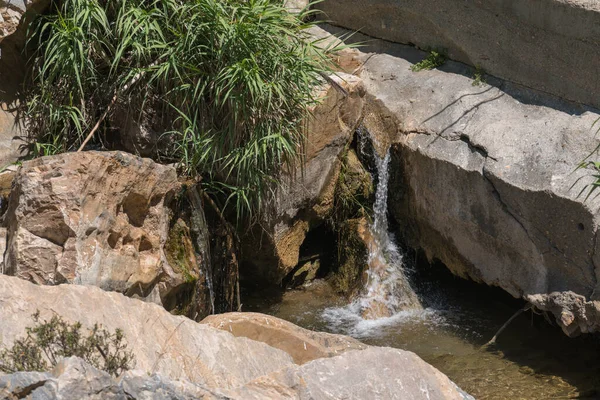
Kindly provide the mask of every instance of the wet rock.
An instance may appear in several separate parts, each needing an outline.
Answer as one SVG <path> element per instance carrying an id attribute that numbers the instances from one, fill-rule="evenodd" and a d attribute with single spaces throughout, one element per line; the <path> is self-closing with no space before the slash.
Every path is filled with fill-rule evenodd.
<path id="1" fill-rule="evenodd" d="M 304 329 L 284 320 L 272 316 L 255 313 L 227 313 L 207 317 L 201 323 L 232 333 L 235 337 L 244 337 L 264 343 L 284 351 L 290 355 L 296 364 L 303 364 L 316 359 L 336 356 L 350 350 L 365 349 L 367 346 L 356 340 L 346 336 L 312 331 Z"/>
<path id="2" fill-rule="evenodd" d="M 374 0 L 365 8 L 360 0 L 327 0 L 316 5 L 324 12 L 323 19 L 352 30 L 358 30 L 369 35 L 394 42 L 417 45 L 421 49 L 436 48 L 445 50 L 451 58 L 480 68 L 493 75 L 578 102 L 600 106 L 600 82 L 597 78 L 597 58 L 600 51 L 600 4 L 595 0 L 550 0 L 533 2 L 529 0 L 493 1 L 466 1 L 459 4 L 453 0 Z"/>
<path id="3" fill-rule="evenodd" d="M 342 222 L 339 228 L 339 252 L 333 274 L 330 280 L 335 290 L 339 293 L 349 298 L 355 297 L 365 286 L 367 280 L 366 271 L 368 267 L 368 245 L 365 240 L 368 232 L 368 222 L 366 217 L 361 217 L 347 220 Z"/>
<path id="4" fill-rule="evenodd" d="M 296 270 L 291 273 L 292 276 L 286 286 L 289 288 L 293 288 L 301 286 L 311 282 L 317 277 L 317 274 L 321 266 L 321 263 L 319 258 L 307 261 L 303 263 L 301 262 Z"/>
<path id="5" fill-rule="evenodd" d="M 362 115 L 364 91 L 360 79 L 348 74 L 341 73 L 332 77 L 349 94 L 347 96 L 329 84 L 321 90 L 323 102 L 315 108 L 308 122 L 304 166 L 283 179 L 283 186 L 279 189 L 276 202 L 267 219 L 245 241 L 244 253 L 247 262 L 253 265 L 252 273 L 273 282 L 279 283 L 298 264 L 300 248 L 309 230 L 322 223 L 323 219 L 332 209 L 336 184 L 340 169 L 340 156 L 352 140 L 353 133 Z"/>
<path id="6" fill-rule="evenodd" d="M 39 286 L 18 278 L 0 275 L 0 341 L 3 346 L 10 346 L 16 338 L 25 335 L 25 328 L 33 325 L 32 314 L 39 310 L 41 319 L 48 319 L 57 314 L 70 323 L 80 321 L 84 328 L 91 328 L 96 322 L 111 332 L 120 327 L 129 346 L 135 357 L 135 369 L 151 375 L 155 373 L 173 380 L 182 379 L 209 387 L 234 388 L 261 376 L 293 364 L 291 357 L 283 351 L 246 338 L 236 338 L 230 334 L 196 322 L 184 317 L 172 315 L 157 305 L 129 298 L 114 292 L 106 292 L 96 287 L 76 285 Z"/>
<path id="7" fill-rule="evenodd" d="M 169 204 L 179 186 L 174 168 L 157 164 L 150 160 L 118 152 L 81 152 L 41 158 L 25 162 L 16 174 L 6 217 L 8 239 L 3 272 L 40 284 L 72 283 L 97 286 L 105 290 L 117 291 L 131 296 L 148 297 L 158 301 L 199 275 L 195 270 L 182 270 L 178 264 L 170 265 L 164 250 L 169 228 L 170 213 Z"/>
<path id="8" fill-rule="evenodd" d="M 413 247 L 422 248 L 430 259 L 439 259 L 456 275 L 501 287 L 515 297 L 573 292 L 588 302 L 600 300 L 597 238 L 600 197 L 578 196 L 584 186 L 594 181 L 589 171 L 574 169 L 600 143 L 591 126 L 600 116 L 597 111 L 491 78 L 493 85 L 473 86 L 469 68 L 449 61 L 442 70 L 411 72 L 411 61 L 422 57 L 414 48 L 375 41 L 369 44 L 380 54 L 363 54 L 364 65 L 361 74 L 367 93 L 364 127 L 381 142 L 393 144 L 389 196 L 390 215 L 396 220 L 400 235 Z M 588 331 L 594 326 L 576 317 L 569 329 Z M 560 321 L 562 311 L 556 308 L 554 314 Z"/>

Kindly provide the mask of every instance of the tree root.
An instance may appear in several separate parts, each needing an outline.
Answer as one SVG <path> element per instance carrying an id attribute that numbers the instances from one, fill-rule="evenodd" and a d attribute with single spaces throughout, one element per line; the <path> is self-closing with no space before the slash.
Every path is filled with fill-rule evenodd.
<path id="1" fill-rule="evenodd" d="M 511 316 L 502 326 L 496 333 L 492 338 L 492 339 L 482 346 L 481 349 L 486 348 L 491 345 L 495 344 L 498 337 L 507 327 L 514 319 L 522 313 L 531 309 L 532 309 L 533 305 L 531 304 L 527 304 L 526 306 L 520 309 Z"/>

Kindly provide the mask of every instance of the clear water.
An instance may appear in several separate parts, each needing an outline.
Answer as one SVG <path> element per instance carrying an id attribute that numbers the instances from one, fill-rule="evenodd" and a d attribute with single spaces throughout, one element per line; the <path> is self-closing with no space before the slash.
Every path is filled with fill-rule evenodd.
<path id="1" fill-rule="evenodd" d="M 325 281 L 317 281 L 301 289 L 268 295 L 264 291 L 246 293 L 244 310 L 268 313 L 309 329 L 350 335 L 368 344 L 395 347 L 412 351 L 447 375 L 464 390 L 479 399 L 600 399 L 600 336 L 590 335 L 570 340 L 557 328 L 549 325 L 542 316 L 529 312 L 516 318 L 500 336 L 495 347 L 482 347 L 515 311 L 523 307 L 522 302 L 513 299 L 499 289 L 489 288 L 451 277 L 443 267 L 437 269 L 425 263 L 417 270 L 413 270 L 404 259 L 388 229 L 387 206 L 389 152 L 382 158 L 375 157 L 378 181 L 373 221 L 364 239 L 368 246 L 368 282 L 362 294 L 348 305 L 346 299 L 336 296 Z M 418 297 L 413 288 L 418 281 Z"/>
<path id="2" fill-rule="evenodd" d="M 245 310 L 268 313 L 309 329 L 350 335 L 368 344 L 394 347 L 412 351 L 447 375 L 463 389 L 478 399 L 600 399 L 600 338 L 594 334 L 571 339 L 563 335 L 559 328 L 548 325 L 543 317 L 529 312 L 520 316 L 499 336 L 497 346 L 487 349 L 481 348 L 522 304 L 496 289 L 484 287 L 457 279 L 446 278 L 441 281 L 434 280 L 424 283 L 437 298 L 422 310 L 402 311 L 388 318 L 367 320 L 345 307 L 346 300 L 335 295 L 325 281 L 318 281 L 305 288 L 272 295 L 263 292 L 245 295 Z"/>

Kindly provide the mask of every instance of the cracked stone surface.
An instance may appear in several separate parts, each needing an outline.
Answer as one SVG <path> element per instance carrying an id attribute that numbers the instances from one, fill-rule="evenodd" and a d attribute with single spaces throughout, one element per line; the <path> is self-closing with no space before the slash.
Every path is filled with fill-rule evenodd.
<path id="1" fill-rule="evenodd" d="M 392 144 L 390 195 L 390 215 L 399 222 L 402 235 L 414 246 L 424 249 L 429 258 L 441 259 L 455 274 L 502 288 L 514 296 L 527 299 L 540 308 L 553 311 L 560 326 L 570 335 L 600 330 L 600 320 L 594 310 L 600 309 L 599 254 L 597 244 L 599 197 L 578 196 L 582 188 L 593 180 L 589 170 L 575 170 L 578 165 L 600 142 L 591 126 L 600 116 L 596 110 L 573 104 L 488 76 L 488 84 L 473 86 L 473 71 L 463 64 L 448 62 L 439 70 L 412 72 L 409 67 L 423 58 L 424 54 L 410 47 L 372 40 L 356 59 L 363 63 L 360 74 L 368 94 L 364 125 L 376 138 L 381 149 Z M 571 313 L 574 318 L 564 317 L 563 311 Z"/>
<path id="2" fill-rule="evenodd" d="M 157 164 L 151 160 L 119 152 L 79 152 L 40 158 L 24 162 L 15 175 L 5 220 L 7 231 L 7 244 L 2 273 L 19 277 L 40 284 L 52 285 L 70 283 L 97 286 L 105 290 L 116 291 L 132 296 L 139 296 L 158 303 L 167 298 L 171 292 L 188 284 L 185 273 L 168 263 L 164 248 L 168 233 L 171 215 L 170 202 L 180 187 L 174 167 Z M 199 274 L 192 270 L 188 274 Z"/>
<path id="3" fill-rule="evenodd" d="M 315 107 L 307 123 L 307 137 L 304 160 L 304 165 L 293 173 L 282 176 L 282 184 L 278 191 L 276 201 L 265 220 L 245 238 L 243 252 L 245 260 L 253 269 L 248 273 L 278 284 L 298 263 L 299 251 L 309 229 L 321 223 L 333 206 L 333 197 L 340 170 L 340 155 L 347 148 L 353 137 L 354 132 L 361 118 L 364 101 L 364 90 L 360 78 L 349 74 L 339 73 L 330 78 L 347 92 L 347 96 L 330 84 L 323 85 L 318 94 L 324 100 Z"/>
<path id="4" fill-rule="evenodd" d="M 361 0 L 325 0 L 316 6 L 325 12 L 323 19 L 352 30 L 356 30 L 375 37 L 399 43 L 413 44 L 422 49 L 443 49 L 450 58 L 475 66 L 479 66 L 490 74 L 574 101 L 600 107 L 600 78 L 598 74 L 598 55 L 600 51 L 600 3 L 596 0 L 487 0 L 483 1 L 431 0 L 371 0 L 366 8 Z"/>

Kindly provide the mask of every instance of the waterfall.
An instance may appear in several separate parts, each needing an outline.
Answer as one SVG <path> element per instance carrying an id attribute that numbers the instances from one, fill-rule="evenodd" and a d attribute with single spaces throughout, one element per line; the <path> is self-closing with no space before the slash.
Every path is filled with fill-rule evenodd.
<path id="1" fill-rule="evenodd" d="M 210 245 L 207 224 L 199 193 L 198 192 L 199 188 L 194 186 L 190 190 L 191 218 L 191 229 L 194 235 L 194 246 L 199 269 L 204 276 L 209 293 L 210 314 L 215 314 L 215 297 L 213 283 L 213 277 L 210 253 Z"/>
<path id="2" fill-rule="evenodd" d="M 388 320 L 393 317 L 422 310 L 423 308 L 407 276 L 407 269 L 403 260 L 403 256 L 389 231 L 388 222 L 388 192 L 390 153 L 388 148 L 384 157 L 379 157 L 376 151 L 372 152 L 373 168 L 377 175 L 377 183 L 372 222 L 363 239 L 367 245 L 368 253 L 367 263 L 368 267 L 366 285 L 360 296 L 346 307 L 325 309 L 324 317 L 331 322 L 332 326 L 339 328 L 349 322 L 357 325 L 370 321 Z"/>
<path id="3" fill-rule="evenodd" d="M 373 219 L 366 237 L 368 252 L 368 280 L 363 294 L 358 300 L 362 316 L 367 319 L 373 319 L 391 316 L 402 310 L 411 309 L 420 309 L 421 305 L 417 296 L 411 286 L 406 274 L 403 258 L 389 232 L 387 208 L 390 154 L 388 150 L 383 158 L 375 157 L 378 181 L 373 212 Z"/>

